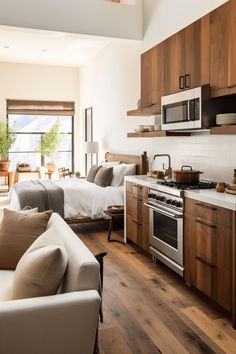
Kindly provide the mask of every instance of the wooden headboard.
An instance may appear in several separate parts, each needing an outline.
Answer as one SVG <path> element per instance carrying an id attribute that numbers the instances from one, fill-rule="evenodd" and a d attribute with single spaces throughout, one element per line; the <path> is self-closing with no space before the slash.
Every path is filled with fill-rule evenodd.
<path id="1" fill-rule="evenodd" d="M 136 174 L 140 175 L 144 175 L 147 173 L 148 169 L 148 163 L 147 152 L 144 152 L 140 155 L 130 155 L 111 153 L 107 152 L 105 155 L 105 157 L 106 161 L 110 162 L 115 161 L 120 161 L 124 163 L 129 163 L 136 164 Z"/>

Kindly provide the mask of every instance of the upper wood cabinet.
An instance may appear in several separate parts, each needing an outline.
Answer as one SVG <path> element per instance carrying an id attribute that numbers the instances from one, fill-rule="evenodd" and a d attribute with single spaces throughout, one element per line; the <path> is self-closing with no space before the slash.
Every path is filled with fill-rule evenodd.
<path id="1" fill-rule="evenodd" d="M 183 90 L 200 86 L 209 83 L 209 16 L 205 16 L 169 38 L 164 42 L 165 44 L 164 58 L 165 62 L 164 67 L 164 79 L 165 95 L 177 92 Z"/>
<path id="2" fill-rule="evenodd" d="M 164 92 L 164 78 L 163 63 L 164 65 L 163 56 L 163 48 L 162 44 L 161 44 L 154 47 L 141 55 L 141 107 L 143 108 L 147 107 L 157 113 L 160 109 L 160 99 Z M 149 107 L 154 105 L 153 109 Z"/>
<path id="3" fill-rule="evenodd" d="M 184 31 L 180 31 L 166 40 L 164 43 L 164 91 L 166 95 L 177 92 L 184 88 L 185 63 L 185 55 L 184 51 L 185 45 L 185 35 Z"/>
<path id="4" fill-rule="evenodd" d="M 210 13 L 210 83 L 212 90 L 212 95 L 215 96 L 228 95 L 226 94 L 236 93 L 236 68 L 235 64 L 236 58 L 236 4 L 235 0 L 231 0 Z"/>

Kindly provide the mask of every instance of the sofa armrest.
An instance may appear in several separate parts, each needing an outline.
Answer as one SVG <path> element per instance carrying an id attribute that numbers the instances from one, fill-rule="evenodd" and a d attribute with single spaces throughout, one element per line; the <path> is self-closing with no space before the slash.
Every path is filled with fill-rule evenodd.
<path id="1" fill-rule="evenodd" d="M 96 290 L 90 290 L 86 291 L 82 291 L 43 297 L 0 302 L 0 350 L 1 354 L 33 354 L 66 354 L 92 354 L 94 346 L 98 317 L 99 308 L 101 300 Z"/>

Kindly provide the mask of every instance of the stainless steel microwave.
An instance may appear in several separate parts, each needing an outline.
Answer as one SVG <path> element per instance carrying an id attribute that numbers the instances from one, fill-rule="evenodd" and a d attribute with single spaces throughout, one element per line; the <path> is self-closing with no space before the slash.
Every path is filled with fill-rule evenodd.
<path id="1" fill-rule="evenodd" d="M 206 85 L 200 87 L 165 96 L 161 98 L 161 110 L 162 130 L 192 130 L 199 129 L 208 128 L 215 125 L 215 117 L 210 114 L 209 106 L 210 94 L 210 85 Z"/>

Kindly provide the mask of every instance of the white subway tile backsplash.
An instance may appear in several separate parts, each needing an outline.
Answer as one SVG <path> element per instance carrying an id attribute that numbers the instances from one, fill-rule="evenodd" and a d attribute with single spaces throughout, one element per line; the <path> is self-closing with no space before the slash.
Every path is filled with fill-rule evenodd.
<path id="1" fill-rule="evenodd" d="M 204 136 L 177 137 L 158 139 L 152 139 L 152 150 L 147 153 L 152 157 L 156 153 L 166 153 L 170 154 L 173 168 L 178 169 L 183 165 L 192 165 L 193 168 L 204 172 L 201 178 L 217 181 L 224 181 L 229 183 L 233 173 L 233 169 L 236 168 L 236 136 L 230 136 L 224 135 L 220 136 L 206 135 Z M 164 158 L 150 163 L 153 169 L 162 169 L 162 163 L 168 164 Z"/>

